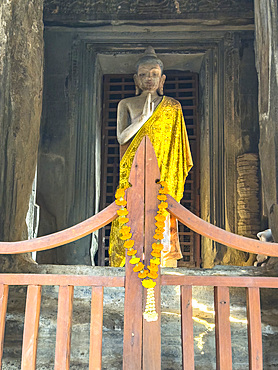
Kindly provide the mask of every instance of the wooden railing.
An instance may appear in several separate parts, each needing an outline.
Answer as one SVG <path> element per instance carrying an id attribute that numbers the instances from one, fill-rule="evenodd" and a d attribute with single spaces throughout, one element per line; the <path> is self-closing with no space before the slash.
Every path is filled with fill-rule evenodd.
<path id="1" fill-rule="evenodd" d="M 232 370 L 232 351 L 230 321 L 230 310 L 229 287 L 242 287 L 246 288 L 248 335 L 249 365 L 249 369 L 263 369 L 262 333 L 261 328 L 260 293 L 260 288 L 278 288 L 278 278 L 264 277 L 235 277 L 213 276 L 186 276 L 162 275 L 161 285 L 179 285 L 181 288 L 181 311 L 182 335 L 183 369 L 194 369 L 193 325 L 192 316 L 192 286 L 214 286 L 215 331 L 216 347 L 216 369 Z"/>
<path id="2" fill-rule="evenodd" d="M 278 288 L 278 278 L 260 277 L 188 276 L 166 275 L 159 275 L 155 289 L 156 302 L 159 320 L 155 322 L 147 322 L 142 319 L 142 305 L 146 298 L 140 282 L 129 263 L 126 263 L 126 277 L 49 275 L 29 274 L 0 274 L 0 368 L 3 348 L 5 323 L 9 285 L 28 285 L 27 293 L 21 364 L 22 369 L 35 369 L 41 294 L 41 287 L 45 285 L 59 285 L 59 290 L 55 361 L 55 369 L 69 369 L 73 291 L 75 286 L 92 286 L 90 348 L 89 369 L 101 369 L 103 299 L 103 287 L 125 287 L 123 370 L 157 370 L 161 367 L 160 285 L 177 285 L 181 287 L 181 304 L 183 369 L 194 369 L 193 325 L 192 316 L 192 286 L 214 286 L 216 353 L 217 369 L 232 369 L 231 335 L 229 317 L 230 313 L 229 294 L 229 287 L 245 287 L 247 294 L 247 307 L 249 362 L 249 369 L 263 369 L 262 339 L 260 305 L 260 288 Z M 149 262 L 155 228 L 154 221 L 158 204 L 157 195 L 159 187 L 157 180 L 160 176 L 154 151 L 149 139 L 145 138 L 138 149 L 134 159 L 129 181 L 132 186 L 127 192 L 127 198 L 129 214 L 129 225 L 133 231 L 133 236 L 139 256 L 145 255 L 145 263 Z M 63 245 L 72 241 L 77 240 L 104 226 L 116 218 L 117 205 L 113 203 L 103 211 L 87 220 L 66 230 L 54 234 L 28 241 L 4 243 L 0 243 L 0 254 L 11 254 L 45 250 Z M 270 244 L 246 238 L 228 232 L 199 219 L 169 196 L 168 203 L 168 211 L 189 228 L 202 235 L 210 238 L 227 246 L 252 253 L 257 253 L 278 257 L 278 244 L 274 243 Z"/>
<path id="3" fill-rule="evenodd" d="M 0 367 L 1 369 L 4 338 L 5 322 L 9 286 L 14 285 L 19 285 L 28 286 L 26 302 L 21 364 L 21 369 L 27 370 L 36 369 L 36 357 L 40 310 L 41 296 L 41 288 L 46 285 L 59 286 L 57 323 L 55 355 L 55 370 L 69 369 L 70 360 L 72 309 L 74 287 L 79 286 L 88 286 L 92 287 L 90 335 L 90 344 L 89 369 L 94 370 L 101 369 L 102 333 L 103 291 L 103 287 L 124 287 L 124 277 L 98 276 L 81 276 L 30 274 L 0 274 Z"/>

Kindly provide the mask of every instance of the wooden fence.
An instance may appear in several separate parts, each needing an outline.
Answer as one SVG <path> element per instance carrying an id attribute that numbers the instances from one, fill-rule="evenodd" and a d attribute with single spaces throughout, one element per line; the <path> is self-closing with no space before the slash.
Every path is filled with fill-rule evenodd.
<path id="1" fill-rule="evenodd" d="M 123 370 L 159 370 L 161 365 L 160 285 L 177 285 L 181 287 L 181 321 L 183 369 L 194 369 L 194 351 L 192 309 L 192 286 L 214 286 L 216 357 L 216 368 L 226 370 L 232 369 L 232 355 L 230 321 L 229 287 L 245 287 L 247 296 L 248 345 L 249 355 L 249 369 L 263 369 L 260 299 L 260 288 L 278 288 L 278 278 L 262 277 L 185 276 L 169 275 L 159 275 L 155 289 L 156 303 L 159 319 L 154 322 L 146 322 L 142 317 L 144 303 L 146 299 L 141 283 L 130 264 L 126 262 L 126 272 L 125 277 L 28 274 L 0 274 L 0 368 L 1 366 L 9 285 L 28 285 L 26 304 L 21 366 L 24 370 L 35 369 L 42 285 L 55 285 L 59 287 L 55 359 L 55 370 L 69 370 L 73 292 L 75 286 L 92 286 L 91 322 L 90 327 L 90 346 L 89 369 L 94 370 L 101 369 L 103 304 L 103 287 L 125 287 L 123 366 Z M 154 219 L 158 204 L 157 195 L 159 187 L 157 180 L 160 176 L 154 151 L 149 139 L 145 138 L 138 149 L 133 163 L 130 179 L 132 186 L 127 192 L 127 198 L 130 224 L 139 256 L 145 255 L 145 263 L 149 262 L 155 227 Z M 113 203 L 103 211 L 85 221 L 66 230 L 54 234 L 28 241 L 0 243 L 0 254 L 12 254 L 51 249 L 81 238 L 104 226 L 116 218 L 117 205 Z M 220 229 L 200 219 L 169 197 L 168 202 L 168 211 L 189 228 L 198 233 L 230 247 L 252 253 L 257 253 L 278 257 L 278 244 L 270 244 L 239 236 Z"/>

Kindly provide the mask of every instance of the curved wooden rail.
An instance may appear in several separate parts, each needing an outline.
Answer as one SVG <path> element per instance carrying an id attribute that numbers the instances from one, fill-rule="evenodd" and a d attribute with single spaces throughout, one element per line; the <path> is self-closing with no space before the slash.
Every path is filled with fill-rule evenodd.
<path id="1" fill-rule="evenodd" d="M 278 243 L 263 242 L 253 239 L 245 237 L 229 232 L 211 224 L 203 220 L 175 201 L 171 196 L 167 196 L 168 207 L 167 209 L 171 214 L 188 227 L 195 232 L 209 238 L 226 246 L 246 252 L 257 254 L 261 254 L 276 257 L 278 257 Z"/>
<path id="2" fill-rule="evenodd" d="M 14 242 L 0 242 L 0 254 L 15 254 L 47 250 L 78 240 L 108 224 L 116 218 L 118 206 L 114 202 L 99 213 L 84 221 L 76 225 L 62 231 L 49 235 L 30 240 Z M 168 211 L 181 222 L 195 232 L 211 239 L 224 245 L 246 252 L 271 256 L 278 257 L 278 243 L 273 243 L 263 242 L 253 239 L 245 237 L 226 231 L 203 220 L 178 203 L 170 196 L 168 196 Z"/>
<path id="3" fill-rule="evenodd" d="M 82 238 L 106 225 L 112 221 L 117 217 L 117 212 L 118 207 L 114 202 L 103 210 L 97 214 L 80 223 L 73 226 L 69 228 L 56 233 L 34 239 L 15 242 L 0 242 L 0 254 L 14 254 L 31 252 L 36 251 L 41 251 L 46 250 L 66 244 Z"/>

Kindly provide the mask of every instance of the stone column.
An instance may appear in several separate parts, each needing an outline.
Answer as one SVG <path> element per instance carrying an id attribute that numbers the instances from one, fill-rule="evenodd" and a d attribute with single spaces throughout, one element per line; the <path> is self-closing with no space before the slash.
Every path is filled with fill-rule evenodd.
<path id="1" fill-rule="evenodd" d="M 259 177 L 259 157 L 257 153 L 245 153 L 237 157 L 237 172 L 238 176 L 237 181 L 237 190 L 238 194 L 237 201 L 237 211 L 238 217 L 237 234 L 251 238 L 257 239 L 257 234 L 261 229 L 261 220 L 260 197 L 261 193 Z M 253 264 L 257 255 L 246 253 L 245 255 L 246 259 L 245 260 L 247 265 Z"/>
<path id="2" fill-rule="evenodd" d="M 0 241 L 15 241 L 27 238 L 26 217 L 36 167 L 42 99 L 43 42 L 43 0 L 19 0 L 15 1 L 3 0 L 0 7 L 0 133 Z M 1 262 L 11 260 L 2 258 Z"/>
<path id="3" fill-rule="evenodd" d="M 217 49 L 212 50 L 205 55 L 200 74 L 200 93 L 201 159 L 201 206 L 202 218 L 215 225 L 231 232 L 237 233 L 237 178 L 236 159 L 240 154 L 258 151 L 258 137 L 257 96 L 257 83 L 254 59 L 253 40 L 252 32 L 228 32 L 219 44 Z M 253 263 L 248 254 L 211 241 L 205 238 L 202 241 L 202 257 L 203 267 L 208 268 L 212 267 L 216 264 L 244 265 Z"/>
<path id="4" fill-rule="evenodd" d="M 278 31 L 277 0 L 255 0 L 255 36 L 256 66 L 258 75 L 259 91 L 258 110 L 259 108 L 260 138 L 259 149 L 264 200 L 265 215 L 269 218 L 269 226 L 272 230 L 274 241 L 278 241 L 278 165 L 278 150 L 277 146 L 278 140 L 278 61 L 277 57 L 278 53 Z"/>

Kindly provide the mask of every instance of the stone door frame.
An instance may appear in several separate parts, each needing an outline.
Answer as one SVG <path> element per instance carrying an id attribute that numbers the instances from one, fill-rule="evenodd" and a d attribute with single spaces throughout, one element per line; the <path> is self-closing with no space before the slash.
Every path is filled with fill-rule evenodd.
<path id="1" fill-rule="evenodd" d="M 196 54 L 202 54 L 203 58 L 199 74 L 200 133 L 201 181 L 200 195 L 201 211 L 201 217 L 207 221 L 224 229 L 236 232 L 236 172 L 235 163 L 236 151 L 232 142 L 240 139 L 240 118 L 236 108 L 238 103 L 238 89 L 239 79 L 238 75 L 239 55 L 235 51 L 242 38 L 253 39 L 253 31 L 234 30 L 206 31 L 193 32 L 189 30 L 181 31 L 181 26 L 171 26 L 168 32 L 165 28 L 155 26 L 130 32 L 121 27 L 117 27 L 115 32 L 105 31 L 105 27 L 86 29 L 76 28 L 71 52 L 71 64 L 69 94 L 69 105 L 72 112 L 71 119 L 73 120 L 71 137 L 76 137 L 76 155 L 73 167 L 77 178 L 82 180 L 76 182 L 75 192 L 82 195 L 82 201 L 74 206 L 82 213 L 84 219 L 99 211 L 100 177 L 100 128 L 101 124 L 103 59 L 99 56 L 123 55 L 128 60 L 129 56 L 140 55 L 148 45 L 152 45 L 159 54 L 183 55 L 186 61 L 186 56 Z M 203 258 L 207 260 L 206 266 L 213 265 L 217 253 L 223 254 L 223 247 L 215 244 L 211 241 L 202 240 Z M 97 248 L 97 235 L 93 235 L 91 241 L 86 240 L 92 245 L 92 256 Z M 58 27 L 53 28 L 49 27 L 48 32 L 73 32 L 72 29 L 65 30 Z M 76 222 L 73 215 L 72 224 Z"/>

